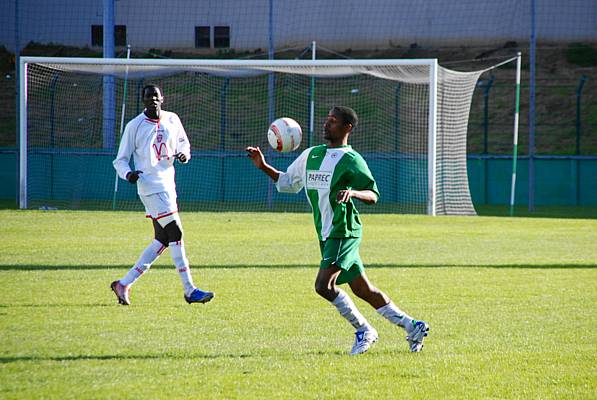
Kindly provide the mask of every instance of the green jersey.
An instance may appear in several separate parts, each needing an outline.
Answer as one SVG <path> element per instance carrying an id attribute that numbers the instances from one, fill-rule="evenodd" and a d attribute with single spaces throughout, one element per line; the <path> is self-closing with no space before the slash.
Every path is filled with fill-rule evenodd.
<path id="1" fill-rule="evenodd" d="M 281 192 L 296 193 L 305 188 L 307 198 L 312 208 L 315 226 L 320 241 L 324 241 L 328 238 L 334 238 L 361 237 L 362 226 L 358 211 L 353 203 L 352 199 L 347 203 L 340 204 L 335 200 L 339 191 L 348 189 L 361 190 L 371 190 L 379 196 L 379 192 L 375 181 L 363 157 L 348 145 L 336 148 L 332 148 L 325 145 L 319 145 L 305 150 L 288 168 L 285 173 L 281 173 L 276 184 L 277 190 Z"/>

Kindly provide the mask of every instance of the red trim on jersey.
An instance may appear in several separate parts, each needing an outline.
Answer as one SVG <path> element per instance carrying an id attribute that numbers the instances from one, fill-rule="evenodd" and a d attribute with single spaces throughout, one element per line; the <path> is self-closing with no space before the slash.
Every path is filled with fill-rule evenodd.
<path id="1" fill-rule="evenodd" d="M 161 215 L 160 215 L 156 218 L 155 219 L 156 221 L 160 219 L 174 214 L 178 212 L 179 211 L 174 211 L 169 213 Z"/>
<path id="2" fill-rule="evenodd" d="M 161 118 L 157 119 L 153 119 L 146 117 L 145 116 L 145 121 L 153 123 L 154 123 L 158 126 L 155 128 L 159 129 Z"/>

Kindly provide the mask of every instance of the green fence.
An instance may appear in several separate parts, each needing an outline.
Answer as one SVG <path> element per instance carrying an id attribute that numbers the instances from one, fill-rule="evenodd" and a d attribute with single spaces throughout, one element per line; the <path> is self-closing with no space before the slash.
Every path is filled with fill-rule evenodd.
<path id="1" fill-rule="evenodd" d="M 555 156 L 538 156 L 534 158 L 535 176 L 535 205 L 542 206 L 560 205 L 565 206 L 597 206 L 597 157 Z M 468 167 L 469 184 L 474 205 L 504 205 L 509 204 L 512 173 L 512 161 L 511 157 L 487 156 L 469 156 Z M 528 157 L 521 157 L 518 161 L 515 203 L 520 206 L 528 203 Z"/>
<path id="2" fill-rule="evenodd" d="M 46 152 L 30 156 L 31 171 L 28 190 L 31 200 L 37 200 L 51 204 L 54 200 L 76 205 L 87 200 L 97 200 L 109 205 L 113 195 L 114 175 L 112 164 L 113 154 L 81 153 L 77 155 Z M 194 154 L 193 162 L 184 168 L 178 168 L 179 195 L 182 200 L 192 200 L 235 202 L 263 202 L 261 198 L 250 198 L 250 193 L 260 196 L 267 192 L 268 179 L 248 167 L 245 155 L 229 155 L 225 157 L 215 154 Z M 534 159 L 536 176 L 535 191 L 536 205 L 597 206 L 597 157 L 584 156 L 539 156 Z M 468 161 L 469 186 L 474 205 L 505 205 L 509 203 L 512 168 L 511 158 L 507 156 L 471 155 Z M 2 149 L 0 153 L 0 199 L 16 201 L 18 190 L 18 174 L 17 153 L 15 149 Z M 528 192 L 527 167 L 528 157 L 519 159 L 516 192 L 516 204 L 521 205 L 527 204 Z M 384 165 L 388 160 L 376 159 L 374 155 L 365 155 L 376 178 L 380 181 L 393 182 L 393 177 L 382 176 L 397 170 Z M 382 199 L 390 202 L 404 190 L 408 190 L 408 182 L 403 182 L 400 187 L 382 188 Z M 135 200 L 135 188 L 120 180 L 118 200 Z M 196 198 L 185 188 L 196 186 L 196 179 L 201 179 L 201 185 L 209 188 L 209 192 L 201 191 L 203 198 Z M 304 202 L 303 197 L 274 193 L 273 200 L 280 202 Z M 283 168 L 289 160 L 277 160 L 278 168 Z M 247 198 L 246 181 L 252 188 Z M 55 167 L 34 168 L 36 164 Z"/>

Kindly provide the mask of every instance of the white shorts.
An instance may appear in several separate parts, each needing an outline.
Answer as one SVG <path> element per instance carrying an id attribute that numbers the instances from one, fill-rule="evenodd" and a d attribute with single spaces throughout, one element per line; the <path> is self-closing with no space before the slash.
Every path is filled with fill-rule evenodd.
<path id="1" fill-rule="evenodd" d="M 175 192 L 159 192 L 147 196 L 139 195 L 140 198 L 146 209 L 146 216 L 158 222 L 163 227 L 164 227 L 173 221 L 177 221 L 180 226 L 180 220 L 178 214 L 177 197 Z"/>

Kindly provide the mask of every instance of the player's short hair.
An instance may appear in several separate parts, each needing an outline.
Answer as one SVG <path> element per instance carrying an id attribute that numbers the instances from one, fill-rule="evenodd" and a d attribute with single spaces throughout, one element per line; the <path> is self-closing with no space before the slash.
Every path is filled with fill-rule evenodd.
<path id="1" fill-rule="evenodd" d="M 159 91 L 162 95 L 163 97 L 163 93 L 162 88 L 154 84 L 148 84 L 144 86 L 141 92 L 141 96 L 143 97 L 146 91 L 146 90 L 151 89 L 158 89 Z"/>
<path id="2" fill-rule="evenodd" d="M 341 118 L 342 122 L 345 124 L 351 124 L 353 129 L 357 126 L 358 122 L 358 117 L 356 113 L 352 108 L 344 106 L 334 106 L 331 111 L 331 113 Z"/>

